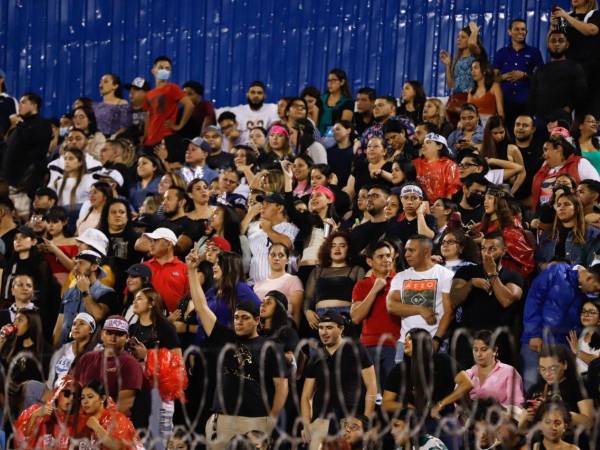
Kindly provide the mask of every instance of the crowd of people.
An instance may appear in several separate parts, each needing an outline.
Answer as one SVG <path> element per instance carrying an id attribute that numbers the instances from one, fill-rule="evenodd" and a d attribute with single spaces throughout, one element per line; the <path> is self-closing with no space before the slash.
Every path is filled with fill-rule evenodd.
<path id="1" fill-rule="evenodd" d="M 600 13 L 595 0 L 572 0 L 572 12 L 554 6 L 546 50 L 527 45 L 527 22 L 514 18 L 508 29 L 510 44 L 502 49 L 484 49 L 474 21 L 459 32 L 454 50 L 440 52 L 450 94 L 447 100 L 428 96 L 419 80 L 406 80 L 399 98 L 366 86 L 351 94 L 352 78 L 339 68 L 328 71 L 325 90 L 313 86 L 269 104 L 265 83 L 256 80 L 247 87 L 247 104 L 215 110 L 199 81 L 172 82 L 173 61 L 165 55 L 154 59 L 151 81 L 140 76 L 125 85 L 115 73 L 105 73 L 99 83 L 100 99 L 77 97 L 71 111 L 56 119 L 44 118 L 39 94 L 23 92 L 18 101 L 6 92 L 6 75 L 0 71 L 1 176 L 0 183 L 0 358 L 5 394 L 0 397 L 5 448 L 193 449 L 281 448 L 336 449 L 595 449 L 600 398 L 600 93 Z"/>

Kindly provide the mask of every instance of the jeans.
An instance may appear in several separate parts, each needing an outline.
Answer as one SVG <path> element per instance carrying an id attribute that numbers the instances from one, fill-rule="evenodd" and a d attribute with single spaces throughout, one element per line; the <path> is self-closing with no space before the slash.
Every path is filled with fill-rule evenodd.
<path id="1" fill-rule="evenodd" d="M 383 346 L 368 346 L 366 349 L 375 367 L 377 378 L 378 393 L 379 391 L 381 394 L 387 376 L 395 364 L 396 349 L 395 347 L 382 345 Z"/>
<path id="2" fill-rule="evenodd" d="M 529 347 L 528 343 L 523 343 L 521 346 L 521 355 L 523 364 L 522 369 L 523 378 L 524 386 L 524 392 L 528 391 L 536 382 L 538 378 L 538 369 L 539 353 L 532 351 Z"/>

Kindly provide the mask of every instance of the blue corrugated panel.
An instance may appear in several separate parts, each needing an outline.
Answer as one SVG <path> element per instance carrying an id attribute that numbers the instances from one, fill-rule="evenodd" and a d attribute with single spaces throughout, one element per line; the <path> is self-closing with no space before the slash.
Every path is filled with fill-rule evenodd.
<path id="1" fill-rule="evenodd" d="M 168 54 L 175 62 L 173 78 L 178 84 L 194 78 L 204 83 L 207 96 L 221 106 L 244 102 L 246 87 L 253 79 L 261 79 L 267 84 L 271 101 L 283 95 L 294 95 L 309 84 L 325 89 L 327 71 L 335 66 L 345 69 L 351 78 L 353 92 L 363 86 L 372 86 L 382 93 L 399 95 L 406 79 L 421 79 L 429 95 L 447 95 L 443 66 L 437 57 L 441 49 L 453 50 L 458 30 L 472 20 L 478 22 L 488 53 L 508 43 L 506 30 L 511 18 L 525 17 L 529 28 L 529 42 L 544 49 L 550 9 L 555 0 L 15 0 L 2 0 L 0 4 L 0 67 L 6 71 L 8 91 L 17 95 L 28 90 L 40 92 L 44 97 L 46 115 L 58 115 L 66 111 L 77 96 L 84 95 L 98 98 L 98 82 L 103 73 L 114 72 L 126 83 L 136 76 L 151 77 L 150 68 L 153 58 L 160 54 Z M 559 0 L 559 4 L 568 7 L 568 0 Z"/>

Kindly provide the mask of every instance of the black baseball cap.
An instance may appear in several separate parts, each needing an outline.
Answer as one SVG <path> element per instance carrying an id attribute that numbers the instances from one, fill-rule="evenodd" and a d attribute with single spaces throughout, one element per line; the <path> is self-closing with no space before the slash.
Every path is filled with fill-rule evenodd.
<path id="1" fill-rule="evenodd" d="M 265 202 L 278 204 L 283 205 L 285 205 L 285 200 L 283 196 L 279 193 L 272 193 L 268 195 L 257 195 L 256 200 L 259 202 Z"/>
<path id="2" fill-rule="evenodd" d="M 258 317 L 260 314 L 260 310 L 258 305 L 253 302 L 248 300 L 243 300 L 245 301 L 241 301 L 236 305 L 235 310 L 244 311 L 249 313 L 254 317 Z"/>
<path id="3" fill-rule="evenodd" d="M 145 278 L 150 281 L 152 277 L 151 269 L 146 265 L 138 263 L 131 266 L 127 269 L 126 273 L 133 277 L 138 277 Z"/>
<path id="4" fill-rule="evenodd" d="M 151 86 L 149 82 L 143 78 L 141 77 L 136 77 L 131 83 L 125 84 L 124 83 L 124 88 L 127 89 L 140 89 L 145 91 L 149 91 L 151 90 Z"/>
<path id="5" fill-rule="evenodd" d="M 34 231 L 33 229 L 28 226 L 24 225 L 17 227 L 17 232 L 33 239 L 38 239 L 38 237 Z"/>

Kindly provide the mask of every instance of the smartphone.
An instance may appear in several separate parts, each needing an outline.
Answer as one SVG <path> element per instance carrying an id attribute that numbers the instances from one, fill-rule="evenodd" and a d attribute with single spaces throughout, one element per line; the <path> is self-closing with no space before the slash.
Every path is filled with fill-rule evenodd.
<path id="1" fill-rule="evenodd" d="M 208 236 L 202 236 L 197 242 L 195 246 L 194 251 L 197 255 L 202 255 L 206 252 L 207 242 L 209 238 Z"/>

